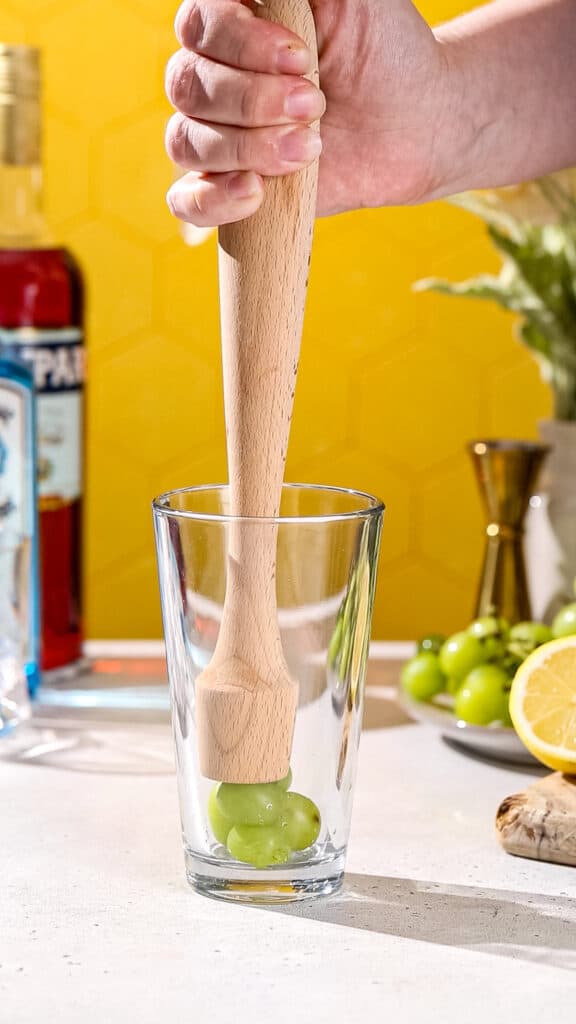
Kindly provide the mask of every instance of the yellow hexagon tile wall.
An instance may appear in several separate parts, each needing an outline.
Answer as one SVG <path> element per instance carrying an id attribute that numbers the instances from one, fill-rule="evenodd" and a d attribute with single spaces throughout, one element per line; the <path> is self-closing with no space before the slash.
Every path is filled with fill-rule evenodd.
<path id="1" fill-rule="evenodd" d="M 94 636 L 110 638 L 125 638 L 129 629 L 130 638 L 144 639 L 161 635 L 160 620 L 160 610 L 153 540 L 152 520 L 147 525 L 142 548 L 134 550 L 124 559 L 109 569 L 95 573 L 90 582 L 91 600 L 97 615 L 98 632 L 93 632 Z M 143 585 L 150 592 L 143 595 Z"/>
<path id="2" fill-rule="evenodd" d="M 5 9 L 0 14 L 0 20 L 2 39 L 8 41 L 26 41 L 26 30 L 23 21 L 16 15 L 22 12 L 16 10 L 12 13 L 9 9 Z"/>
<path id="3" fill-rule="evenodd" d="M 391 567 L 387 572 L 384 565 L 380 574 L 381 592 L 381 608 L 391 637 L 411 637 L 423 632 L 451 633 L 468 621 L 473 606 L 474 588 L 463 587 L 460 578 L 455 578 L 445 570 L 439 569 L 437 563 L 429 564 L 420 557 Z M 405 623 L 416 623 L 416 629 L 406 630 Z"/>
<path id="4" fill-rule="evenodd" d="M 162 462 L 162 464 L 149 469 L 148 477 L 150 494 L 155 496 L 166 491 L 177 488 L 184 480 L 188 486 L 200 486 L 206 482 L 223 483 L 227 477 L 224 433 L 223 426 L 214 439 L 210 447 L 204 445 L 192 446 L 186 451 Z"/>
<path id="5" fill-rule="evenodd" d="M 467 453 L 463 452 L 436 469 L 433 477 L 426 476 L 418 488 L 416 506 L 414 511 L 419 550 L 429 561 L 437 563 L 439 573 L 444 569 L 451 571 L 454 577 L 460 577 L 464 586 L 469 579 L 475 579 L 480 570 L 483 536 L 483 514 L 471 463 Z M 446 501 L 446 494 L 452 495 L 451 504 Z"/>
<path id="6" fill-rule="evenodd" d="M 90 136 L 84 123 L 73 119 L 66 115 L 60 114 L 50 119 L 49 131 L 45 132 L 44 148 L 46 165 L 57 168 L 59 172 L 52 176 L 52 185 L 46 197 L 46 211 L 52 230 L 60 232 L 68 224 L 73 231 L 74 226 L 90 215 L 91 203 L 91 177 Z"/>
<path id="7" fill-rule="evenodd" d="M 72 4 L 68 2 L 52 5 L 39 26 L 46 53 L 47 74 L 45 88 L 48 103 L 74 116 L 82 115 L 94 129 L 100 131 L 116 119 L 128 115 L 136 115 L 157 97 L 157 83 L 155 79 L 157 55 L 157 40 L 154 30 L 116 0 L 81 0 Z"/>
<path id="8" fill-rule="evenodd" d="M 154 293 L 158 323 L 171 330 L 175 342 L 205 352 L 212 365 L 216 365 L 219 359 L 219 329 L 218 286 L 216 268 L 216 247 L 214 239 L 210 239 L 200 249 L 188 249 L 183 243 L 179 231 L 172 241 L 156 248 Z"/>
<path id="9" fill-rule="evenodd" d="M 159 159 L 159 149 L 167 120 L 167 110 L 154 110 L 143 117 L 134 118 L 124 127 L 109 131 L 101 140 L 100 161 L 97 166 L 100 208 L 104 215 L 115 218 L 154 243 L 171 240 L 174 233 L 173 221 L 163 197 L 174 177 L 167 160 Z M 125 188 L 119 188 L 120 182 L 125 182 Z"/>
<path id="10" fill-rule="evenodd" d="M 386 210 L 346 215 L 317 223 L 310 280 L 310 299 L 307 311 L 305 340 L 309 345 L 322 346 L 329 371 L 335 360 L 340 360 L 340 368 L 348 370 L 350 358 L 356 355 L 363 358 L 370 352 L 380 353 L 389 343 L 397 342 L 408 330 L 414 331 L 425 322 L 426 308 L 416 302 L 411 304 L 410 315 L 406 317 L 406 300 L 411 298 L 411 285 L 415 278 L 412 261 L 397 259 L 407 242 L 400 243 L 390 232 L 397 211 Z M 397 296 L 403 296 L 404 302 L 395 301 Z"/>
<path id="11" fill-rule="evenodd" d="M 163 129 L 170 112 L 163 91 L 163 66 L 177 44 L 171 30 L 176 7 L 146 0 L 3 0 L 0 12 L 0 40 L 39 44 L 44 50 L 47 208 L 57 235 L 80 258 L 87 278 L 90 394 L 87 430 L 87 628 L 91 637 L 140 637 L 161 635 L 149 500 L 168 487 L 223 479 L 225 468 L 214 238 L 195 249 L 187 248 L 165 207 L 164 193 L 174 173 L 163 151 Z M 481 548 L 481 511 L 463 445 L 472 435 L 534 436 L 538 419 L 550 412 L 550 397 L 532 361 L 512 336 L 512 321 L 489 306 L 411 292 L 413 281 L 435 273 L 456 279 L 497 267 L 497 258 L 475 219 L 445 203 L 418 208 L 366 212 L 318 222 L 288 473 L 289 478 L 359 487 L 378 493 L 388 502 L 374 631 L 377 638 L 408 639 L 427 629 L 457 629 L 472 607 Z M 471 4 L 470 0 L 426 0 L 419 6 L 432 21 L 446 19 Z"/>
<path id="12" fill-rule="evenodd" d="M 382 550 L 382 563 L 392 563 L 413 549 L 411 503 L 411 481 L 407 480 L 384 460 L 377 457 L 368 462 L 362 439 L 352 444 L 333 445 L 319 456 L 315 454 L 308 458 L 292 450 L 288 458 L 287 475 L 289 479 L 296 479 L 308 482 L 347 487 L 353 479 L 355 488 L 378 495 L 386 504 L 385 525 L 385 543 Z"/>
<path id="13" fill-rule="evenodd" d="M 90 501 L 86 516 L 86 527 L 94 537 L 109 538 L 112 542 L 101 547 L 97 570 L 89 576 L 89 587 L 101 576 L 111 580 L 119 567 L 124 567 L 143 546 L 143 537 L 152 543 L 152 523 L 151 500 L 153 496 L 148 454 L 144 446 L 140 452 L 135 453 L 121 437 L 110 443 L 89 444 L 89 452 L 91 476 L 90 483 Z"/>
<path id="14" fill-rule="evenodd" d="M 444 345 L 434 347 L 423 337 L 417 348 L 371 359 L 361 372 L 358 384 L 358 416 L 363 438 L 374 452 L 384 454 L 397 461 L 404 461 L 417 471 L 428 471 L 445 457 L 456 453 L 467 438 L 478 431 L 478 406 L 476 400 L 476 373 L 473 365 L 455 359 L 453 352 Z M 373 401 L 375 386 L 379 388 L 380 401 Z"/>
<path id="15" fill-rule="evenodd" d="M 191 350 L 165 344 L 162 335 L 146 334 L 135 339 L 133 345 L 107 360 L 104 371 L 94 385 L 94 402 L 98 410 L 99 431 L 105 442 L 112 446 L 119 440 L 127 451 L 140 458 L 144 455 L 149 464 L 154 466 L 201 445 L 210 446 L 216 430 L 215 406 L 213 398 L 217 385 L 215 370 Z"/>
<path id="16" fill-rule="evenodd" d="M 535 432 L 534 407 L 543 416 L 552 414 L 550 391 L 534 371 L 534 364 L 529 354 L 518 347 L 508 358 L 492 368 L 486 383 L 487 406 L 489 410 L 489 432 L 511 437 L 533 436 Z M 532 404 L 525 401 L 525 396 L 531 393 L 537 395 L 538 401 Z"/>
<path id="17" fill-rule="evenodd" d="M 101 218 L 97 220 L 81 221 L 66 232 L 66 240 L 86 271 L 89 315 L 88 319 L 90 351 L 112 346 L 121 339 L 139 329 L 147 327 L 151 323 L 153 296 L 153 254 L 149 245 L 144 244 L 140 238 L 130 237 L 126 230 L 123 238 L 117 225 L 111 225 Z"/>
<path id="18" fill-rule="evenodd" d="M 43 13 L 54 5 L 54 0 L 35 0 L 28 6 L 31 14 L 33 10 L 35 16 L 44 14 Z M 10 11 L 23 17 L 24 13 L 22 6 L 21 0 L 3 0 L 3 8 L 8 12 Z M 66 2 L 60 2 L 59 6 L 63 8 L 67 6 Z M 7 40 L 17 42 L 22 40 L 14 39 L 16 40 Z M 2 14 L 4 17 L 4 9 Z"/>
<path id="19" fill-rule="evenodd" d="M 171 15 L 175 15 L 179 3 L 174 3 L 171 5 L 158 4 L 157 0 L 123 0 L 124 6 L 135 11 L 136 13 L 149 20 L 151 24 L 159 28 L 171 27 L 173 19 Z"/>

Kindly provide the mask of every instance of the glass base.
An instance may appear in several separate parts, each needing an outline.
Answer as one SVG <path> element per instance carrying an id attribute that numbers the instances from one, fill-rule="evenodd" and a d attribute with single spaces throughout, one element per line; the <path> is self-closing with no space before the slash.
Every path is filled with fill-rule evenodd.
<path id="1" fill-rule="evenodd" d="M 27 704 L 20 704 L 7 700 L 0 699 L 0 738 L 8 736 L 13 736 L 17 729 L 30 719 L 30 710 Z"/>
<path id="2" fill-rule="evenodd" d="M 75 661 L 55 668 L 43 670 L 41 676 L 42 686 L 50 686 L 67 683 L 89 673 L 91 666 L 90 659 L 83 657 Z"/>
<path id="3" fill-rule="evenodd" d="M 307 864 L 299 863 L 270 867 L 264 870 L 227 864 L 217 864 L 185 850 L 186 877 L 191 887 L 197 892 L 208 897 L 229 902 L 272 905 L 296 902 L 332 895 L 340 890 L 344 875 L 344 854 L 327 861 Z"/>

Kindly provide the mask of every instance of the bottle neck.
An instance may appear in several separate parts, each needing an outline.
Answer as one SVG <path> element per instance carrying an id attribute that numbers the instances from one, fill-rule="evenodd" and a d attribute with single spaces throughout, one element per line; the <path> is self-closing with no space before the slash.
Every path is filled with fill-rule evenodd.
<path id="1" fill-rule="evenodd" d="M 42 247 L 50 244 L 42 206 L 42 172 L 40 164 L 26 165 L 0 163 L 0 248 L 31 248 Z"/>

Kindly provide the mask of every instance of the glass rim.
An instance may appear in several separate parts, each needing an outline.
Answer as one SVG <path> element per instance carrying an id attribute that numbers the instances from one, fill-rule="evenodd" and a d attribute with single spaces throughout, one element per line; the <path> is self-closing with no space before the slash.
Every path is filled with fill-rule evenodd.
<path id="1" fill-rule="evenodd" d="M 180 509 L 174 509 L 162 503 L 176 495 L 185 494 L 199 494 L 211 491 L 220 491 L 228 489 L 229 484 L 207 484 L 174 489 L 164 492 L 152 500 L 152 507 L 155 515 L 201 522 L 229 523 L 234 522 L 249 522 L 274 525 L 291 524 L 325 523 L 366 519 L 382 515 L 386 507 L 383 501 L 367 492 L 351 488 L 327 485 L 304 483 L 284 483 L 281 491 L 290 490 L 322 491 L 334 494 L 347 495 L 367 500 L 370 504 L 365 508 L 346 512 L 311 515 L 286 516 L 280 515 L 273 517 L 236 515 L 221 513 L 212 513 L 196 512 Z"/>

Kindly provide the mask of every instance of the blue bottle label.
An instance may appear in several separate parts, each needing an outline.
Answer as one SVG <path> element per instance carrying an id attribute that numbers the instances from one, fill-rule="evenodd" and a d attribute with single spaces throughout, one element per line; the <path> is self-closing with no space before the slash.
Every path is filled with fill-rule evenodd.
<path id="1" fill-rule="evenodd" d="M 28 426 L 26 419 L 27 406 L 26 402 L 27 394 L 26 389 L 17 383 L 0 380 L 0 527 L 2 533 L 19 534 L 30 532 L 30 525 L 27 521 L 27 503 L 25 499 L 27 461 L 26 456 L 27 430 Z"/>
<path id="2" fill-rule="evenodd" d="M 81 496 L 82 482 L 83 388 L 85 378 L 83 337 L 79 328 L 46 329 L 24 328 L 7 330 L 0 328 L 0 340 L 17 349 L 20 356 L 32 366 L 37 400 L 38 462 L 38 497 L 69 503 Z"/>
<path id="3" fill-rule="evenodd" d="M 31 495 L 33 487 L 33 468 L 30 464 L 32 453 L 30 442 L 31 432 L 31 392 L 17 382 L 2 377 L 0 381 L 0 633 L 4 646 L 8 645 L 26 663 L 35 663 L 35 596 L 31 588 L 35 508 Z"/>

